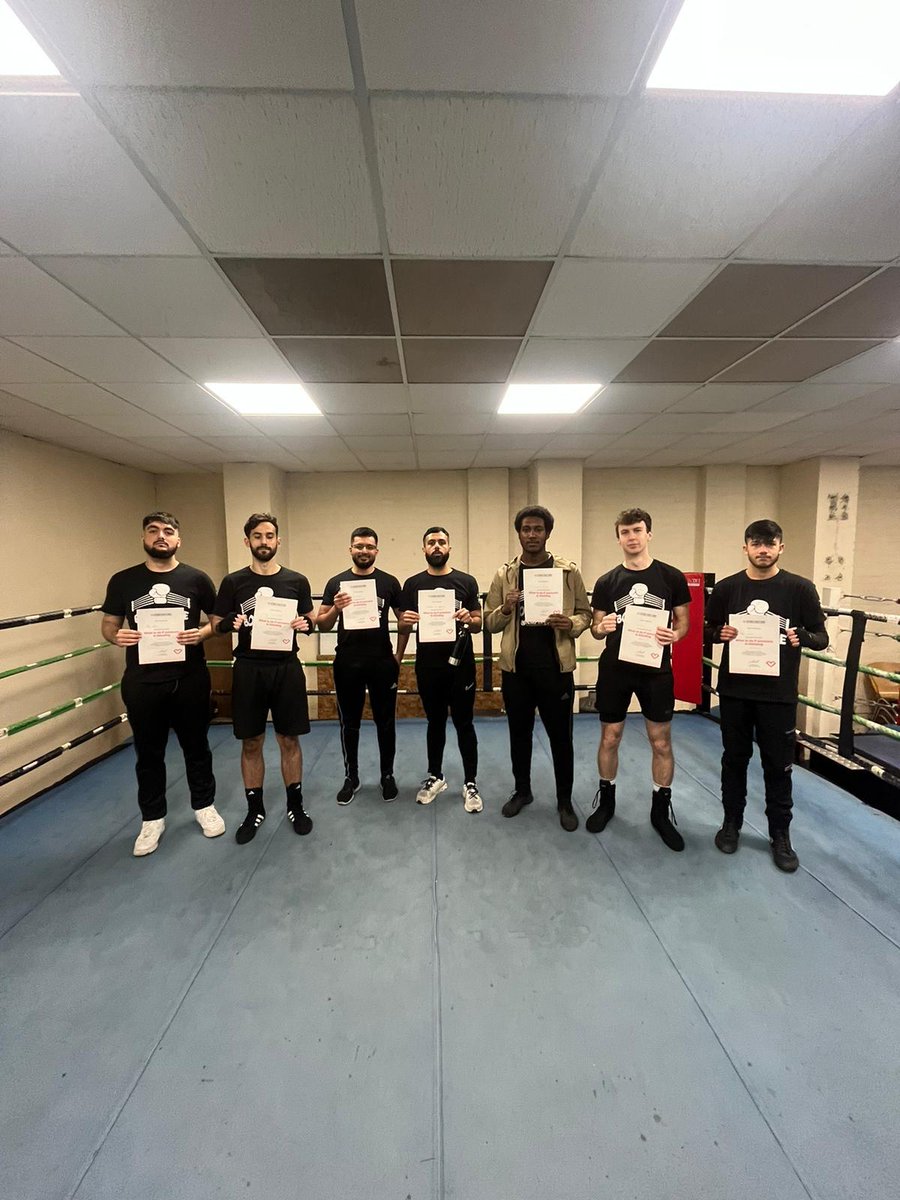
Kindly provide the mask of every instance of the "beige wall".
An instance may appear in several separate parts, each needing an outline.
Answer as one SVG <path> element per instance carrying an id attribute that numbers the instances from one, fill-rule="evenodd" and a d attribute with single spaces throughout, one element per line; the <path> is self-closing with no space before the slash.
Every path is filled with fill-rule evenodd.
<path id="1" fill-rule="evenodd" d="M 156 480 L 156 506 L 175 515 L 181 523 L 182 547 L 179 553 L 180 559 L 206 572 L 217 586 L 228 570 L 223 485 L 223 476 L 216 474 L 159 475 Z"/>
<path id="2" fill-rule="evenodd" d="M 10 582 L 0 598 L 0 617 L 102 603 L 109 575 L 141 559 L 141 518 L 157 504 L 154 476 L 0 430 L 0 510 L 9 547 L 14 549 L 19 566 L 10 569 Z M 110 647 L 63 663 L 40 668 L 0 682 L 0 725 L 6 726 L 121 678 L 122 652 Z M 99 613 L 0 632 L 0 661 L 5 669 L 99 642 Z M 9 771 L 123 711 L 118 690 L 82 708 L 0 742 L 1 771 Z M 39 768 L 0 790 L 0 813 L 43 789 L 130 736 L 125 724 Z"/>
<path id="3" fill-rule="evenodd" d="M 900 599 L 900 469 L 891 467 L 871 467 L 860 470 L 859 509 L 856 531 L 856 545 L 853 593 Z M 864 642 L 862 661 L 866 663 L 877 661 L 898 664 L 892 668 L 900 673 L 900 642 L 876 634 L 900 634 L 900 626 L 881 626 L 873 622 L 868 625 L 868 635 Z M 900 605 L 876 601 L 846 600 L 844 605 L 895 616 L 900 615 Z M 868 695 L 864 684 L 860 686 L 860 697 Z"/>

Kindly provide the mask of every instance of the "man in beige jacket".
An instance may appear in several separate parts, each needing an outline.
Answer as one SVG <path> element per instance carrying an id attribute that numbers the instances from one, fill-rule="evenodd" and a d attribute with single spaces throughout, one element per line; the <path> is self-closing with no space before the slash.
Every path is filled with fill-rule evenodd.
<path id="1" fill-rule="evenodd" d="M 491 633 L 501 633 L 500 658 L 502 689 L 509 730 L 511 759 L 515 788 L 502 810 L 504 817 L 515 817 L 533 798 L 531 787 L 531 765 L 535 710 L 539 714 L 551 746 L 560 823 L 565 831 L 576 831 L 579 822 L 572 806 L 574 763 L 572 720 L 574 699 L 575 641 L 591 624 L 591 611 L 582 576 L 574 562 L 551 555 L 545 548 L 555 522 L 551 513 L 543 506 L 529 506 L 518 511 L 514 523 L 523 552 L 496 572 L 488 594 L 483 623 Z M 525 573 L 530 570 L 561 570 L 562 607 L 539 623 L 525 623 Z"/>

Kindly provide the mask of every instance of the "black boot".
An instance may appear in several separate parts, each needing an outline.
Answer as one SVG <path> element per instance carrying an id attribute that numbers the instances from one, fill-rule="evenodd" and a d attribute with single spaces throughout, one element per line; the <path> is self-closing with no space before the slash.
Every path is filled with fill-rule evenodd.
<path id="1" fill-rule="evenodd" d="M 302 835 L 306 835 L 310 833 L 313 827 L 313 823 L 303 806 L 302 786 L 298 783 L 289 785 L 287 789 L 287 817 L 295 833 Z"/>
<path id="2" fill-rule="evenodd" d="M 734 854 L 739 847 L 740 828 L 735 821 L 726 817 L 722 826 L 715 836 L 715 844 L 720 851 L 726 854 Z"/>
<path id="3" fill-rule="evenodd" d="M 652 798 L 651 815 L 651 824 L 668 848 L 674 851 L 683 851 L 685 847 L 684 840 L 673 824 L 674 812 L 671 805 L 671 789 L 667 787 L 662 787 L 654 790 Z"/>
<path id="4" fill-rule="evenodd" d="M 503 806 L 501 811 L 503 816 L 509 818 L 517 816 L 523 807 L 533 802 L 533 796 L 530 791 L 524 792 L 517 789 L 512 794 Z"/>
<path id="5" fill-rule="evenodd" d="M 264 821 L 266 816 L 264 807 L 261 803 L 249 805 L 246 817 L 235 833 L 235 839 L 238 844 L 247 844 L 254 838 L 259 828 Z"/>
<path id="6" fill-rule="evenodd" d="M 615 784 L 605 780 L 601 780 L 593 801 L 593 810 L 585 822 L 585 829 L 591 833 L 598 833 L 603 831 L 614 814 L 615 810 Z"/>
<path id="7" fill-rule="evenodd" d="M 558 804 L 558 812 L 561 827 L 568 832 L 572 832 L 577 830 L 579 822 L 571 801 Z"/>
<path id="8" fill-rule="evenodd" d="M 772 831 L 771 840 L 771 846 L 773 858 L 776 865 L 780 870 L 789 873 L 795 872 L 799 866 L 799 859 L 792 847 L 788 829 Z"/>

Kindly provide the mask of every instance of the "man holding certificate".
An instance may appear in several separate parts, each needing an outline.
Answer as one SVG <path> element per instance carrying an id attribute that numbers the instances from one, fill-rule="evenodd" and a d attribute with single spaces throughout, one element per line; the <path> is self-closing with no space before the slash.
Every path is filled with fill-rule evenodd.
<path id="1" fill-rule="evenodd" d="M 240 845 L 253 840 L 266 815 L 263 794 L 265 767 L 263 751 L 268 715 L 271 711 L 281 762 L 281 771 L 286 790 L 288 820 L 296 833 L 304 836 L 312 830 L 312 820 L 304 810 L 302 794 L 302 755 L 298 736 L 310 731 L 305 677 L 294 647 L 296 632 L 311 633 L 314 627 L 312 598 L 307 577 L 274 562 L 280 543 L 277 518 L 268 513 L 254 513 L 244 525 L 244 541 L 251 554 L 250 565 L 225 576 L 215 602 L 213 625 L 218 633 L 238 632 L 233 673 L 233 727 L 235 736 L 242 741 L 241 768 L 248 810 L 235 838 Z"/>
<path id="2" fill-rule="evenodd" d="M 744 539 L 745 569 L 716 583 L 709 600 L 706 617 L 707 636 L 713 641 L 725 643 L 717 680 L 723 746 L 721 784 L 724 821 L 714 840 L 721 852 L 732 855 L 738 847 L 746 800 L 747 770 L 756 738 L 764 776 L 766 813 L 774 863 L 783 871 L 795 872 L 800 863 L 790 841 L 789 828 L 792 816 L 792 768 L 794 756 L 796 715 L 801 646 L 822 651 L 829 643 L 817 590 L 810 580 L 780 569 L 778 563 L 784 549 L 782 528 L 772 520 L 758 520 L 747 526 Z"/>
<path id="3" fill-rule="evenodd" d="M 591 636 L 606 643 L 599 662 L 596 701 L 602 729 L 598 753 L 599 786 L 594 799 L 594 809 L 585 824 L 591 834 L 603 831 L 614 813 L 618 752 L 632 696 L 639 701 L 652 751 L 652 775 L 651 824 L 667 847 L 674 851 L 684 850 L 684 840 L 673 824 L 671 802 L 674 761 L 671 744 L 671 722 L 674 710 L 674 690 L 670 646 L 688 633 L 690 594 L 683 572 L 650 556 L 652 519 L 646 511 L 635 507 L 619 513 L 615 523 L 616 537 L 624 555 L 623 562 L 596 581 L 592 598 Z"/>
<path id="4" fill-rule="evenodd" d="M 337 647 L 333 670 L 346 778 L 336 796 L 338 805 L 349 805 L 360 786 L 358 756 L 361 724 L 367 690 L 379 746 L 381 791 L 384 801 L 392 801 L 399 795 L 393 772 L 396 742 L 396 700 L 402 647 L 394 655 L 389 629 L 390 612 L 400 615 L 400 580 L 374 566 L 378 555 L 378 536 L 370 527 L 359 527 L 352 532 L 350 542 L 351 567 L 327 581 L 316 620 L 324 633 L 338 626 Z"/>
<path id="5" fill-rule="evenodd" d="M 428 769 L 415 798 L 419 804 L 430 804 L 447 786 L 442 770 L 448 711 L 455 726 L 464 775 L 463 795 L 465 812 L 482 812 L 483 804 L 476 782 L 478 749 L 473 717 L 476 689 L 476 669 L 470 633 L 480 632 L 482 619 L 476 578 L 449 566 L 451 548 L 448 530 L 432 525 L 423 536 L 423 550 L 428 568 L 405 581 L 401 598 L 399 653 L 404 650 L 412 627 L 417 627 L 416 681 L 427 719 L 426 737 Z"/>
<path id="6" fill-rule="evenodd" d="M 559 818 L 563 830 L 576 831 L 579 823 L 572 804 L 574 766 L 572 719 L 574 700 L 575 641 L 590 624 L 590 610 L 582 576 L 575 563 L 548 553 L 546 546 L 555 521 L 547 508 L 535 505 L 521 509 L 513 520 L 523 552 L 498 570 L 491 584 L 486 604 L 485 625 L 493 633 L 501 633 L 500 658 L 503 697 L 508 721 L 514 791 L 501 810 L 505 817 L 514 817 L 533 800 L 531 788 L 532 749 L 535 711 L 539 714 L 551 745 Z"/>
<path id="7" fill-rule="evenodd" d="M 171 513 L 152 512 L 143 519 L 144 563 L 116 573 L 109 581 L 103 605 L 101 632 L 106 641 L 126 649 L 126 663 L 121 688 L 133 734 L 142 826 L 132 852 L 138 857 L 154 853 L 164 830 L 167 809 L 165 752 L 170 730 L 174 730 L 183 752 L 192 807 L 205 836 L 214 837 L 225 833 L 225 824 L 214 806 L 215 788 L 208 737 L 210 710 L 210 680 L 201 644 L 211 633 L 210 624 L 200 625 L 200 615 L 212 612 L 216 592 L 207 574 L 178 561 L 175 555 L 181 544 L 179 523 Z"/>

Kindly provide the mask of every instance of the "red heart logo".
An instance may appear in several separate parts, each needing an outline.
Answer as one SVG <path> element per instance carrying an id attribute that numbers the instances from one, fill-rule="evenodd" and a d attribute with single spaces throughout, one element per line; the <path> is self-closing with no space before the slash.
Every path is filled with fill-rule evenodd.
<path id="1" fill-rule="evenodd" d="M 776 665 L 774 660 L 766 660 L 766 665 L 770 667 L 774 667 Z"/>

